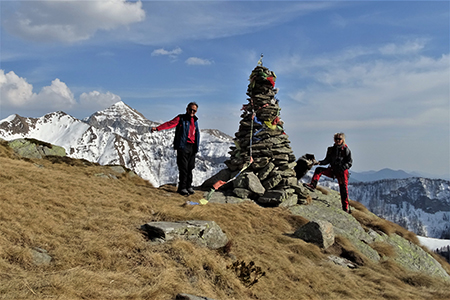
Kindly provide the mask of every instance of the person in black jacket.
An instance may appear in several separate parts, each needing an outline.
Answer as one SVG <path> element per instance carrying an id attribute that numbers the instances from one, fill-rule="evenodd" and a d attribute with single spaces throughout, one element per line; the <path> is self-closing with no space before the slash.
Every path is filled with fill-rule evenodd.
<path id="1" fill-rule="evenodd" d="M 352 165 L 351 151 L 345 142 L 345 135 L 343 132 L 334 134 L 334 146 L 328 147 L 325 159 L 319 161 L 318 165 L 330 165 L 326 168 L 322 167 L 317 167 L 311 181 L 311 183 L 306 185 L 309 189 L 315 189 L 319 180 L 322 175 L 332 178 L 337 178 L 339 186 L 342 206 L 343 211 L 350 212 L 348 197 L 348 184 L 349 170 Z"/>
<path id="2" fill-rule="evenodd" d="M 164 123 L 156 127 L 151 127 L 151 132 L 169 129 L 176 127 L 174 142 L 174 149 L 177 150 L 177 164 L 179 171 L 179 183 L 177 192 L 186 196 L 194 193 L 192 186 L 193 177 L 192 172 L 195 167 L 195 156 L 199 149 L 200 135 L 200 131 L 198 127 L 198 119 L 195 115 L 198 109 L 198 103 L 192 102 L 187 105 L 186 114 L 180 114 L 170 121 Z"/>

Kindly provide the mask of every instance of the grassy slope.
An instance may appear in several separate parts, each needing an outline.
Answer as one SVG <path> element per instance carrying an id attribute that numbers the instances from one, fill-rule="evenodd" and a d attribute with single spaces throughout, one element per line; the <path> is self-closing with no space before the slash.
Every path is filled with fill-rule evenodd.
<path id="1" fill-rule="evenodd" d="M 231 205 L 213 204 L 183 207 L 186 198 L 174 193 L 175 187 L 167 186 L 156 189 L 140 178 L 123 175 L 116 180 L 100 177 L 99 173 L 109 174 L 109 168 L 96 165 L 85 165 L 80 160 L 68 163 L 52 163 L 47 160 L 19 160 L 8 149 L 0 145 L 0 299 L 174 299 L 176 294 L 182 292 L 220 299 L 450 299 L 448 284 L 433 278 L 406 272 L 389 260 L 379 265 L 367 265 L 353 270 L 342 268 L 327 261 L 324 253 L 317 247 L 289 236 L 306 220 L 293 216 L 282 208 L 262 208 L 254 204 Z M 191 219 L 215 220 L 232 242 L 226 252 L 201 248 L 184 240 L 160 245 L 151 245 L 139 230 L 140 225 L 153 221 L 193 220 Z M 248 289 L 230 268 L 233 256 L 248 263 L 252 261 L 267 274 Z M 53 258 L 51 265 L 37 266 L 32 263 L 32 247 L 45 248 Z M 188 200 L 198 200 L 203 196 L 198 192 Z"/>

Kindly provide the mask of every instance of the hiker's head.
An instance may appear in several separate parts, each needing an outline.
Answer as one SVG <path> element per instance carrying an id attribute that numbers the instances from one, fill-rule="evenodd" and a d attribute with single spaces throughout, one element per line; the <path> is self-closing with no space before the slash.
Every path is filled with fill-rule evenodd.
<path id="1" fill-rule="evenodd" d="M 334 141 L 336 145 L 341 145 L 345 144 L 345 134 L 341 132 L 337 133 L 335 133 L 334 136 Z"/>
<path id="2" fill-rule="evenodd" d="M 186 112 L 186 113 L 192 117 L 194 116 L 197 111 L 198 107 L 198 104 L 195 102 L 191 102 L 187 105 Z"/>

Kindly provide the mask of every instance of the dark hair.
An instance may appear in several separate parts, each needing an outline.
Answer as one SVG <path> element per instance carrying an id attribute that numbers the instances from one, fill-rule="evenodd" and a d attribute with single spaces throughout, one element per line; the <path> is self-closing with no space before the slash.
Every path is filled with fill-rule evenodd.
<path id="1" fill-rule="evenodd" d="M 191 105 L 195 105 L 198 109 L 198 104 L 195 102 L 190 102 L 187 106 L 188 109 Z"/>

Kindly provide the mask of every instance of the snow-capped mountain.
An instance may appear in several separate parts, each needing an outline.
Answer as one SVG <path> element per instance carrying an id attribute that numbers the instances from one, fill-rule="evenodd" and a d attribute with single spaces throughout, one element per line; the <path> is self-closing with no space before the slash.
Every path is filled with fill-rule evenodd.
<path id="1" fill-rule="evenodd" d="M 11 140 L 19 138 L 33 138 L 64 147 L 68 155 L 73 158 L 85 159 L 105 165 L 110 164 L 121 164 L 135 171 L 138 175 L 147 180 L 157 187 L 165 184 L 177 182 L 178 172 L 176 164 L 176 153 L 173 147 L 174 129 L 151 133 L 149 128 L 160 124 L 148 120 L 144 116 L 121 101 L 102 111 L 97 112 L 81 121 L 63 112 L 50 113 L 40 118 L 26 118 L 16 115 L 12 115 L 5 119 L 0 121 L 0 137 L 6 140 Z M 201 141 L 195 169 L 193 173 L 194 177 L 193 184 L 197 186 L 226 166 L 222 163 L 229 157 L 228 152 L 233 142 L 231 137 L 217 130 L 206 129 L 201 131 Z"/>
<path id="2" fill-rule="evenodd" d="M 366 183 L 354 183 L 349 186 L 349 194 L 350 198 L 358 201 L 365 205 L 368 209 L 377 215 L 396 223 L 414 232 L 419 235 L 437 238 L 446 239 L 450 238 L 450 182 L 445 180 L 420 178 L 397 179 L 389 179 Z"/>

